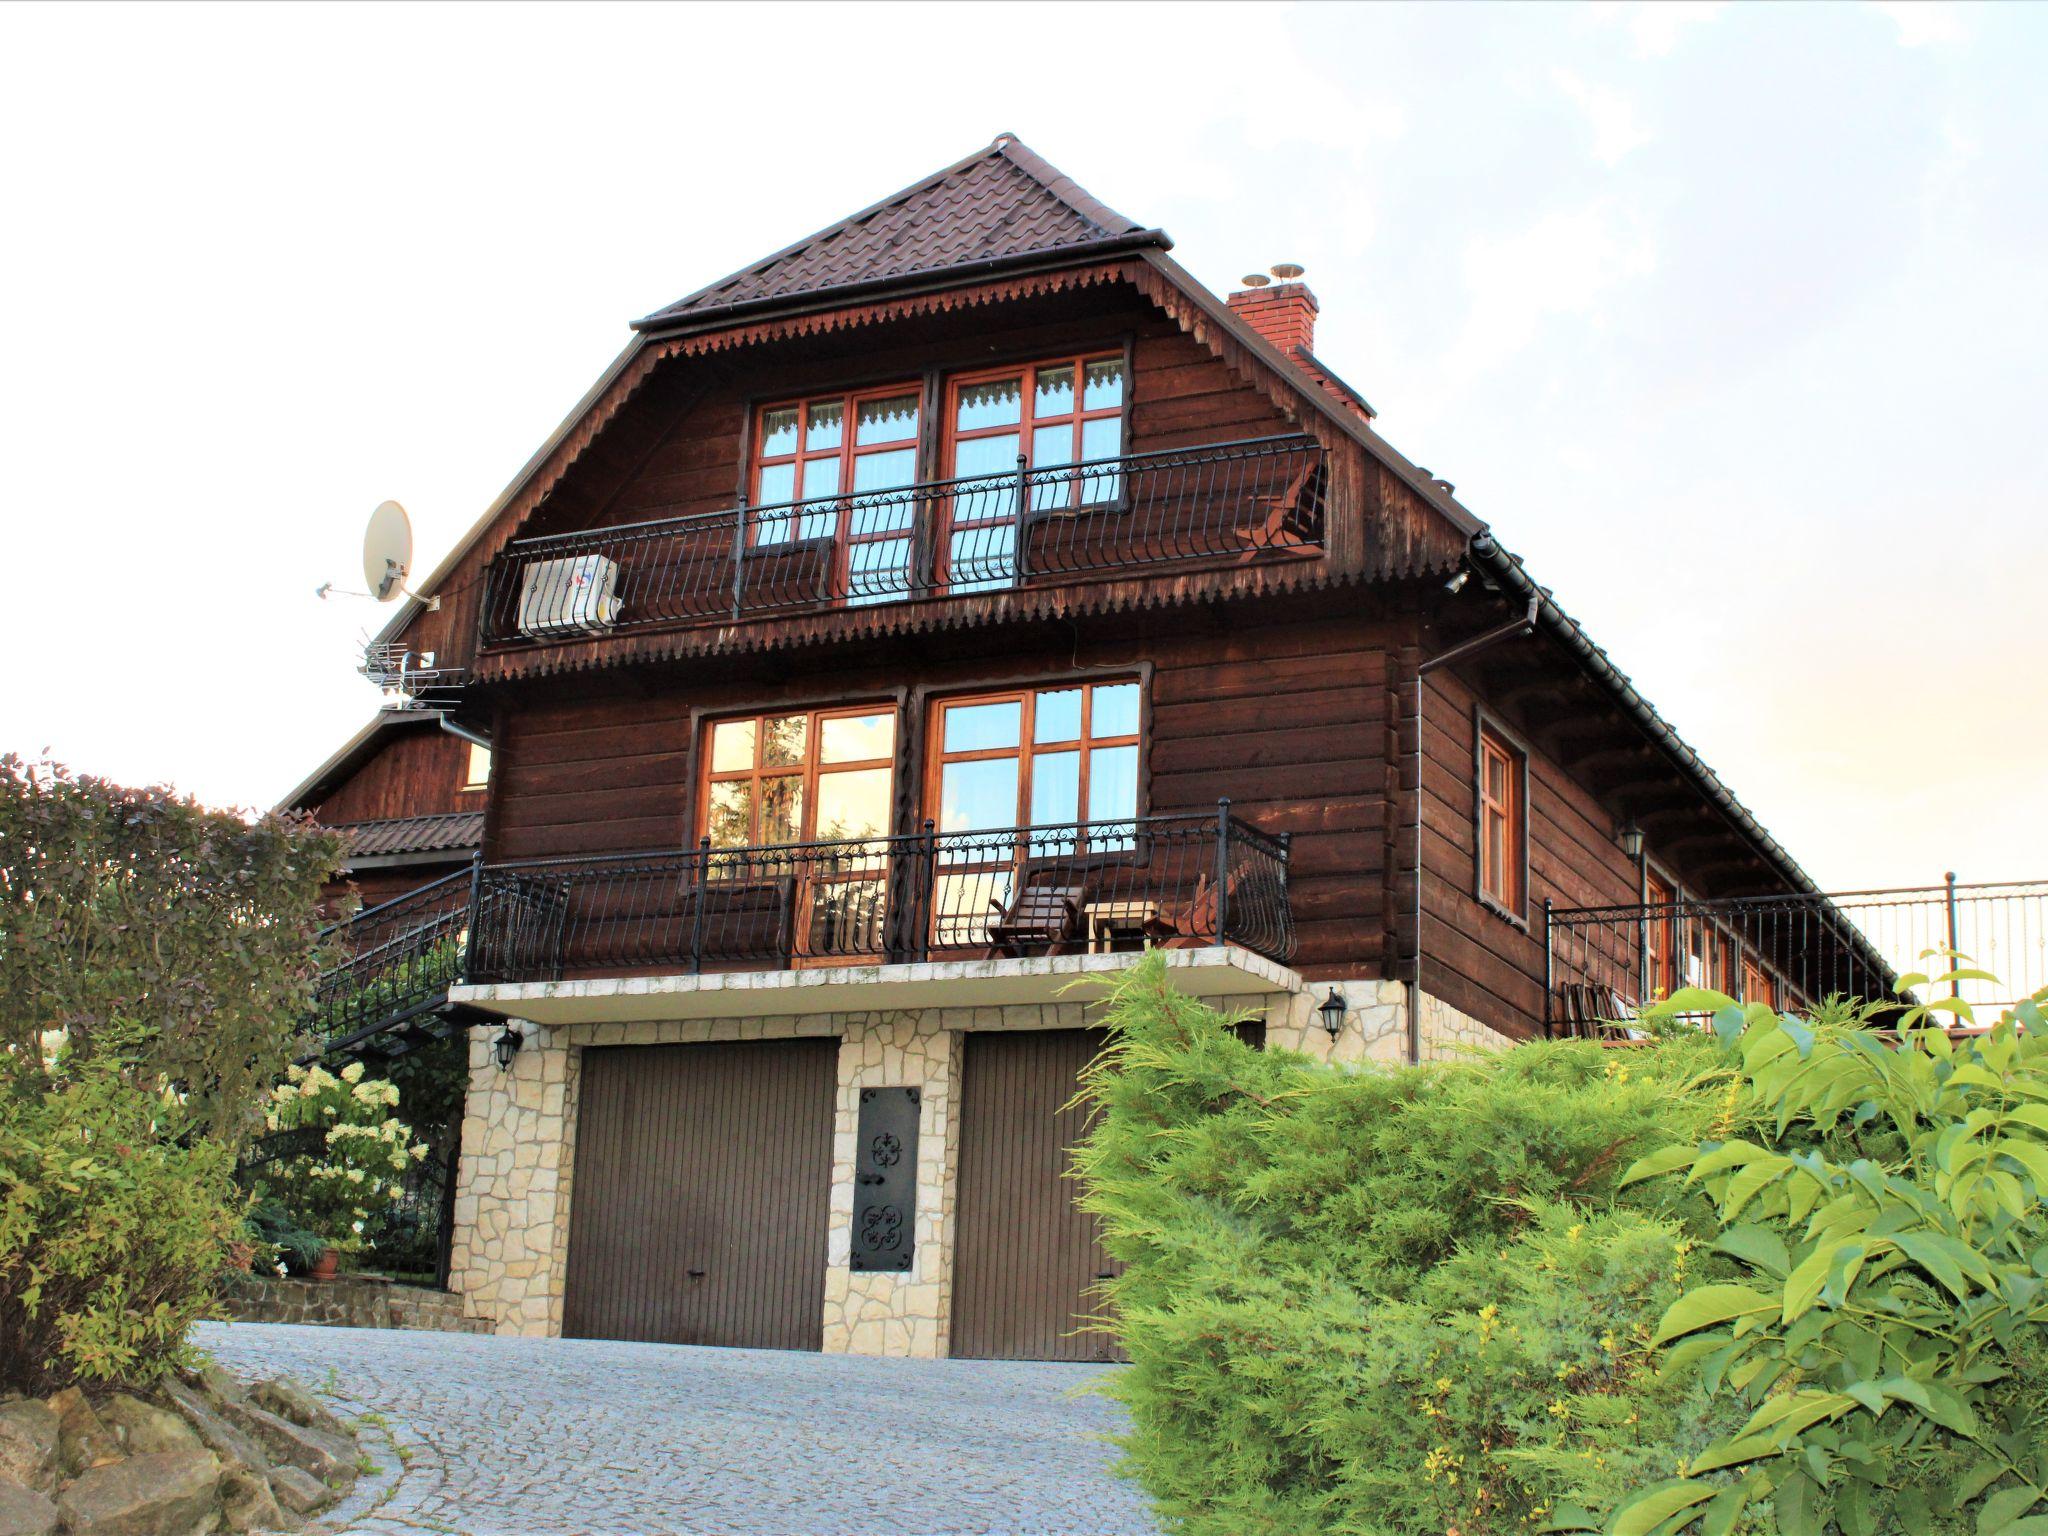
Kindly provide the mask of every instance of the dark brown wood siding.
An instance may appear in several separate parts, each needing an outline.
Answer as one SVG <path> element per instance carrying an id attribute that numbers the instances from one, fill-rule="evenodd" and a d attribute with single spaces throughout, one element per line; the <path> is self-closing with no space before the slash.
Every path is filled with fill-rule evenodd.
<path id="1" fill-rule="evenodd" d="M 1070 1105 L 1082 1070 L 1102 1048 L 1105 1036 L 1097 1030 L 973 1033 L 965 1041 L 961 1106 L 954 1300 L 950 1354 L 956 1357 L 1093 1361 L 1120 1359 L 1109 1337 L 1088 1327 L 1085 1320 L 1099 1305 L 1089 1292 L 1112 1267 L 1093 1217 L 1076 1207 L 1077 1185 L 1067 1176 L 1073 1147 L 1086 1132 L 1086 1112 Z"/>
<path id="2" fill-rule="evenodd" d="M 1637 873 L 1618 843 L 1621 818 L 1566 772 L 1536 741 L 1517 737 L 1527 750 L 1527 903 L 1519 923 L 1482 904 L 1477 895 L 1475 796 L 1475 709 L 1485 703 L 1473 686 L 1450 672 L 1431 673 L 1425 688 L 1423 803 L 1425 886 L 1423 929 L 1426 990 L 1487 1023 L 1522 1034 L 1539 1030 L 1543 1013 L 1545 898 L 1562 907 L 1632 903 L 1638 899 Z"/>
<path id="3" fill-rule="evenodd" d="M 384 744 L 324 798 L 306 808 L 327 825 L 479 810 L 484 809 L 484 791 L 464 791 L 470 743 L 432 725 L 384 730 Z"/>
<path id="4" fill-rule="evenodd" d="M 588 1049 L 582 1059 L 564 1329 L 571 1336 L 768 1348 L 817 1349 L 821 1341 L 837 1040 L 806 1040 Z"/>
<path id="5" fill-rule="evenodd" d="M 1256 827 L 1294 834 L 1292 901 L 1299 939 L 1296 963 L 1313 975 L 1377 975 L 1388 941 L 1381 880 L 1389 849 L 1390 689 L 1385 647 L 1403 631 L 1350 594 L 1315 606 L 1186 621 L 1185 615 L 1143 615 L 1065 627 L 994 652 L 962 641 L 942 660 L 922 648 L 879 649 L 835 667 L 822 657 L 800 673 L 738 661 L 630 692 L 601 682 L 526 697 L 500 727 L 491 858 L 524 858 L 685 847 L 695 839 L 693 717 L 803 705 L 902 700 L 907 716 L 899 740 L 899 830 L 914 831 L 925 811 L 917 801 L 921 703 L 936 693 L 1082 675 L 1151 675 L 1140 802 L 1148 812 L 1213 812 L 1222 797 Z"/>

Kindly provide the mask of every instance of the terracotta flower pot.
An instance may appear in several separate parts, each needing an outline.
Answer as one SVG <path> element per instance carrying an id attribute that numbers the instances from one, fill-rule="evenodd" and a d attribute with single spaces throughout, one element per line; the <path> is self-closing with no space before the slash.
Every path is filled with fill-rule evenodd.
<path id="1" fill-rule="evenodd" d="M 340 1255 L 337 1249 L 330 1247 L 323 1250 L 308 1271 L 309 1278 L 315 1281 L 331 1281 L 337 1276 Z"/>

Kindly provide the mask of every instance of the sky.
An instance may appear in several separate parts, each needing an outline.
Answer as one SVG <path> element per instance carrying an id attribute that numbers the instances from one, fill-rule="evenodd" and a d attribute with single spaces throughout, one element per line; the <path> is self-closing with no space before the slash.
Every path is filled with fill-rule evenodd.
<path id="1" fill-rule="evenodd" d="M 360 535 L 373 506 L 396 497 L 413 515 L 422 573 L 456 542 L 629 338 L 626 323 L 1011 131 L 1114 208 L 1174 234 L 1178 259 L 1219 293 L 1274 262 L 1300 262 L 1322 306 L 1315 349 L 1373 402 L 1389 440 L 1448 480 L 1826 889 L 2048 876 L 2040 590 L 2048 564 L 2048 6 L 1896 5 L 1122 6 L 0 6 L 0 502 L 15 666 L 0 688 L 0 748 L 246 807 L 276 802 L 374 712 L 378 696 L 351 668 L 386 611 L 315 587 L 360 587 Z"/>

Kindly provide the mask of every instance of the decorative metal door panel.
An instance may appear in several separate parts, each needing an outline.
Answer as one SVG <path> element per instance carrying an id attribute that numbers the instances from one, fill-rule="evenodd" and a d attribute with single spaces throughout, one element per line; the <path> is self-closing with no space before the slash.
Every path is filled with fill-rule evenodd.
<path id="1" fill-rule="evenodd" d="M 909 1087 L 871 1087 L 860 1089 L 850 1269 L 856 1272 L 908 1272 L 914 1256 L 920 1090 Z"/>

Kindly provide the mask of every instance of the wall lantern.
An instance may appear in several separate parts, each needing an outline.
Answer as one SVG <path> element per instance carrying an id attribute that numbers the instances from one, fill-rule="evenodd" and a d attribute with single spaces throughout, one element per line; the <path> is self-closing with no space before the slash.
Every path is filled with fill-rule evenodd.
<path id="1" fill-rule="evenodd" d="M 1640 862 L 1644 854 L 1645 842 L 1645 835 L 1639 826 L 1632 820 L 1620 832 L 1621 845 L 1626 856 L 1633 862 Z"/>
<path id="2" fill-rule="evenodd" d="M 493 1051 L 496 1063 L 501 1071 L 509 1069 L 514 1058 L 523 1044 L 523 1036 L 514 1028 L 508 1024 L 504 1031 L 497 1037 L 493 1044 Z"/>
<path id="3" fill-rule="evenodd" d="M 1345 1001 L 1336 988 L 1332 985 L 1325 1000 L 1319 1005 L 1318 1012 L 1323 1026 L 1334 1044 L 1342 1030 L 1346 1012 Z"/>

